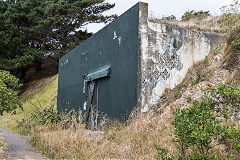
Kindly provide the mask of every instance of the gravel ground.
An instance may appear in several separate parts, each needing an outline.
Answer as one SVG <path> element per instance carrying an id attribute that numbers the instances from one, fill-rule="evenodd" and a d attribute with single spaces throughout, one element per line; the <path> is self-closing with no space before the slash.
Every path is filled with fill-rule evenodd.
<path id="1" fill-rule="evenodd" d="M 28 143 L 24 138 L 14 133 L 7 131 L 3 128 L 0 127 L 0 133 L 4 133 L 1 136 L 5 138 L 5 143 L 7 143 L 7 149 L 5 149 L 4 154 L 5 155 L 3 155 L 5 159 L 14 159 L 12 160 L 19 159 L 30 160 L 34 159 L 41 160 L 45 159 L 43 156 L 36 152 L 32 150 L 31 146 Z"/>

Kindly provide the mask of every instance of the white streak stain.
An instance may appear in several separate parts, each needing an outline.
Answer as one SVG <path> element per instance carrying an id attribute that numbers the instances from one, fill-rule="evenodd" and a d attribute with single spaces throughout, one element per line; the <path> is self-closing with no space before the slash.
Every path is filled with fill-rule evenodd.
<path id="1" fill-rule="evenodd" d="M 116 31 L 114 31 L 113 41 L 114 40 L 118 37 L 117 36 Z"/>
<path id="2" fill-rule="evenodd" d="M 121 45 L 121 41 L 122 37 L 120 36 L 118 37 L 118 41 L 119 47 Z"/>

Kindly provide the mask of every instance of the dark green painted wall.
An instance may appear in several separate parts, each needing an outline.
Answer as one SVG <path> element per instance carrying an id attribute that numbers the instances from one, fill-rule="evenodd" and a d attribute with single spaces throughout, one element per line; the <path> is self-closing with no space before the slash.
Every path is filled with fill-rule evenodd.
<path id="1" fill-rule="evenodd" d="M 59 64 L 58 100 L 57 105 L 59 111 L 65 111 L 73 108 L 77 111 L 82 108 L 85 101 L 85 94 L 83 94 L 83 75 L 90 73 L 96 69 L 106 65 L 111 65 L 111 73 L 110 77 L 101 79 L 99 81 L 99 111 L 102 112 L 112 118 L 120 118 L 127 117 L 128 115 L 137 104 L 137 78 L 138 63 L 139 41 L 138 37 L 139 17 L 139 3 L 130 9 L 111 23 L 98 32 L 60 59 Z M 121 42 L 118 40 L 121 36 Z M 114 37 L 114 31 L 116 34 Z"/>

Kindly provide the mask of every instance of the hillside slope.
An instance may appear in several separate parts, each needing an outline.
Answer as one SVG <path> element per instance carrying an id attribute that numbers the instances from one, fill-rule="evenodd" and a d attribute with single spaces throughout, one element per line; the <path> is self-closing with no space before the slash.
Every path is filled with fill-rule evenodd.
<path id="1" fill-rule="evenodd" d="M 28 82 L 28 87 L 26 91 L 21 95 L 21 100 L 23 104 L 23 110 L 19 109 L 16 110 L 16 114 L 12 114 L 6 113 L 2 116 L 0 118 L 0 126 L 5 128 L 6 129 L 10 130 L 15 131 L 17 130 L 16 125 L 17 127 L 17 122 L 15 121 L 20 121 L 24 116 L 26 114 L 32 110 L 37 107 L 47 107 L 56 106 L 57 94 L 57 86 L 58 82 L 57 75 L 53 75 L 55 76 L 48 77 L 33 81 L 29 83 Z"/>

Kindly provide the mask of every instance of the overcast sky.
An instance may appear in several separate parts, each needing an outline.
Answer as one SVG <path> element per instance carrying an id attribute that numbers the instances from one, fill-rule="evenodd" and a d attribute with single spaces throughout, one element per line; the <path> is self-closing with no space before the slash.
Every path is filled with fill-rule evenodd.
<path id="1" fill-rule="evenodd" d="M 157 17 L 172 15 L 175 15 L 179 20 L 183 14 L 187 11 L 190 10 L 194 10 L 199 11 L 201 10 L 206 11 L 210 11 L 211 14 L 215 15 L 220 14 L 220 10 L 218 9 L 222 7 L 222 6 L 230 4 L 233 0 L 142 0 L 140 1 L 144 2 L 148 3 L 149 7 L 149 13 L 150 15 L 154 14 Z M 115 14 L 120 15 L 137 3 L 139 2 L 139 0 L 107 0 L 104 2 L 114 3 L 116 4 L 114 8 L 109 11 L 105 12 L 106 15 Z M 89 32 L 96 32 L 106 25 L 102 24 L 91 24 L 87 26 L 88 33 Z"/>

